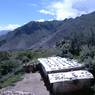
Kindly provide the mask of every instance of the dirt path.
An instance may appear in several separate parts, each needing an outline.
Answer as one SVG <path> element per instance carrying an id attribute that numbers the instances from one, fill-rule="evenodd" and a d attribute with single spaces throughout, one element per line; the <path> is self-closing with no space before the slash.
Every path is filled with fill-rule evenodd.
<path id="1" fill-rule="evenodd" d="M 31 95 L 49 95 L 49 93 L 44 85 L 43 81 L 41 81 L 41 77 L 39 73 L 29 73 L 29 74 L 26 74 L 24 75 L 24 79 L 23 80 L 16 83 L 15 86 L 6 88 L 8 89 L 8 91 L 14 91 L 15 92 L 16 91 L 16 92 L 30 92 L 34 94 L 31 94 Z M 23 94 L 18 94 L 18 95 L 23 95 Z M 26 94 L 25 94 L 26 95 Z M 28 95 L 28 94 L 27 94 Z M 30 95 L 30 94 L 29 95 Z"/>

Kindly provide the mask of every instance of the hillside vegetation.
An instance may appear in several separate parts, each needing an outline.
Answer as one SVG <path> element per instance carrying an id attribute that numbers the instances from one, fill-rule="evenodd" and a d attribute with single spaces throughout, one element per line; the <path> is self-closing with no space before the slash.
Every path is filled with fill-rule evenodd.
<path id="1" fill-rule="evenodd" d="M 12 51 L 8 52 L 10 51 L 6 52 L 8 51 L 2 52 L 0 52 L 0 88 L 7 87 L 5 86 L 11 85 L 15 82 L 22 79 L 22 77 L 25 72 L 23 66 L 23 64 L 27 64 L 28 62 L 32 62 L 32 63 L 36 60 L 38 59 L 36 58 L 43 57 L 48 57 L 54 55 L 54 56 L 57 55 L 57 54 L 59 51 L 55 49 L 51 49 L 53 48 L 50 49 L 46 49 L 33 51 L 29 50 L 23 51 L 14 51 L 10 52 Z"/>

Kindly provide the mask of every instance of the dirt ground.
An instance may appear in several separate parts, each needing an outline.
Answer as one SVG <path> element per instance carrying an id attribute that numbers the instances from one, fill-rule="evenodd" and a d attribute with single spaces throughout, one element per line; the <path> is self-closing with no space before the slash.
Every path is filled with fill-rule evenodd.
<path id="1" fill-rule="evenodd" d="M 23 80 L 16 83 L 15 82 L 15 86 L 11 86 L 6 88 L 7 90 L 8 91 L 18 92 L 16 93 L 20 92 L 29 92 L 32 94 L 23 94 L 26 95 L 49 95 L 49 93 L 44 85 L 44 83 L 41 79 L 41 77 L 39 73 L 28 73 L 30 74 L 26 74 L 25 73 L 24 78 Z M 15 94 L 18 95 L 24 95 L 22 94 Z"/>

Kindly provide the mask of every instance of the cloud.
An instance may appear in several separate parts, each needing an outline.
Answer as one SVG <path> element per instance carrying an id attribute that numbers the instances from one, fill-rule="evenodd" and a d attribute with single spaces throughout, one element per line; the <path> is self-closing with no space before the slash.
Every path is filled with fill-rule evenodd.
<path id="1" fill-rule="evenodd" d="M 60 1 L 53 2 L 49 4 L 50 5 L 41 10 L 38 12 L 45 14 L 45 15 L 49 15 L 53 16 L 54 19 L 58 20 L 62 20 L 66 18 L 70 18 L 73 17 L 74 18 L 81 15 L 81 14 L 85 14 L 91 12 L 95 10 L 95 6 L 94 3 L 95 5 L 95 0 L 58 0 Z"/>
<path id="2" fill-rule="evenodd" d="M 34 21 L 43 22 L 46 20 L 44 19 L 41 19 L 37 20 Z"/>
<path id="3" fill-rule="evenodd" d="M 53 15 L 55 14 L 50 11 L 43 9 L 38 12 L 45 14 Z"/>
<path id="4" fill-rule="evenodd" d="M 18 27 L 20 27 L 20 25 L 16 24 L 7 24 L 9 25 L 4 25 L 0 26 L 0 30 L 13 30 L 17 28 Z"/>

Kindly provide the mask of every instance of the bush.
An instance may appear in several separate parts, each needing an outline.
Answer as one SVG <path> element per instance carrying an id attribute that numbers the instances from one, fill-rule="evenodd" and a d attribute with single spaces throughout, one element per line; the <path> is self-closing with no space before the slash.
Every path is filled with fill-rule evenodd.
<path id="1" fill-rule="evenodd" d="M 0 61 L 7 60 L 11 57 L 10 56 L 9 52 L 0 52 Z"/>
<path id="2" fill-rule="evenodd" d="M 8 73 L 13 71 L 18 65 L 19 64 L 15 62 L 17 61 L 5 60 L 7 61 L 2 61 L 0 64 L 0 71 L 1 75 L 5 75 L 8 74 Z"/>

